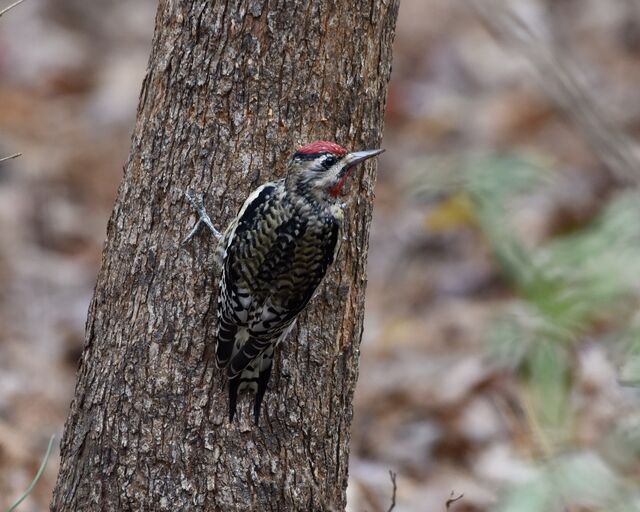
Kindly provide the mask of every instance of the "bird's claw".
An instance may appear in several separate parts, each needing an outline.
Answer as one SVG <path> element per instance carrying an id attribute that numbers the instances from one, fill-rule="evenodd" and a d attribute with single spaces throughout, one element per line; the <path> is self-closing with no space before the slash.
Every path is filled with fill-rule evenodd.
<path id="1" fill-rule="evenodd" d="M 190 191 L 185 191 L 185 196 L 199 216 L 195 225 L 187 236 L 183 239 L 182 244 L 188 243 L 199 230 L 202 225 L 205 225 L 211 232 L 218 241 L 223 235 L 215 228 L 204 206 L 204 193 L 199 193 L 194 196 Z"/>

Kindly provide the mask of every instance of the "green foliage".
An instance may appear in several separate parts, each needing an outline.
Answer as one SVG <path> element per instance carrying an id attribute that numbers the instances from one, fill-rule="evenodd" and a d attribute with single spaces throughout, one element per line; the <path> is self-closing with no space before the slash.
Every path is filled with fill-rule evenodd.
<path id="1" fill-rule="evenodd" d="M 562 512 L 569 510 L 568 505 L 573 504 L 588 510 L 605 510 L 609 512 L 631 512 L 635 507 L 633 488 L 608 467 L 595 453 L 577 453 L 559 456 L 541 465 L 527 482 L 513 488 L 509 493 L 500 507 L 500 512 Z"/>
<path id="2" fill-rule="evenodd" d="M 622 345 L 621 356 L 622 361 L 620 367 L 620 372 L 619 379 L 621 383 L 630 386 L 640 386 L 640 314 L 636 313 L 628 329 L 624 330 L 619 337 Z"/>
<path id="3" fill-rule="evenodd" d="M 512 156 L 496 155 L 470 159 L 464 162 L 441 161 L 417 180 L 423 184 L 417 191 L 425 199 L 439 198 L 444 194 L 465 194 L 472 209 L 476 225 L 485 239 L 499 268 L 515 293 L 487 334 L 492 362 L 517 372 L 522 382 L 533 430 L 541 437 L 539 441 L 549 458 L 525 485 L 511 489 L 502 507 L 505 512 L 523 512 L 564 511 L 568 502 L 610 512 L 632 510 L 634 490 L 637 498 L 640 488 L 627 488 L 603 458 L 614 452 L 619 455 L 629 449 L 640 455 L 640 436 L 629 436 L 629 429 L 615 432 L 608 440 L 609 452 L 561 456 L 557 454 L 571 446 L 572 427 L 576 420 L 571 404 L 575 375 L 575 349 L 586 339 L 612 339 L 620 342 L 621 380 L 637 386 L 640 382 L 640 317 L 633 321 L 633 314 L 638 308 L 640 292 L 640 198 L 637 192 L 621 193 L 611 199 L 594 220 L 578 230 L 537 245 L 527 244 L 511 220 L 520 205 L 554 184 L 545 168 L 536 163 Z"/>

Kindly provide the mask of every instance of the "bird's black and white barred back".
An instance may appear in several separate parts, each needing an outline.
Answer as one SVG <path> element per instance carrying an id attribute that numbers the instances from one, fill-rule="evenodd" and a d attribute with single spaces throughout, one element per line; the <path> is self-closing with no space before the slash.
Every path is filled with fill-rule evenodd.
<path id="1" fill-rule="evenodd" d="M 219 286 L 216 339 L 216 358 L 218 367 L 226 368 L 229 382 L 229 418 L 233 420 L 239 395 L 246 390 L 256 392 L 254 415 L 257 424 L 263 399 L 269 381 L 275 350 L 278 344 L 286 338 L 298 315 L 307 305 L 335 258 L 342 238 L 343 211 L 338 198 L 351 168 L 355 164 L 382 152 L 378 150 L 350 153 L 335 143 L 319 141 L 300 148 L 291 159 L 286 178 L 263 185 L 250 195 L 220 241 L 218 249 L 222 270 Z"/>

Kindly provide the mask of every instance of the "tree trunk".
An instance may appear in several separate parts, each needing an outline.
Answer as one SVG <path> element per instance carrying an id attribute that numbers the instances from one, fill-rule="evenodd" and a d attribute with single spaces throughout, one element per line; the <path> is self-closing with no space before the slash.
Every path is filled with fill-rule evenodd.
<path id="1" fill-rule="evenodd" d="M 260 428 L 252 424 L 249 400 L 242 400 L 235 423 L 227 423 L 226 374 L 204 361 L 205 346 L 212 343 L 217 282 L 213 270 L 215 240 L 204 231 L 186 246 L 180 242 L 196 220 L 182 193 L 188 189 L 206 192 L 205 203 L 214 222 L 223 229 L 253 188 L 284 173 L 286 161 L 298 145 L 316 139 L 333 139 L 352 150 L 379 147 L 398 0 L 316 1 L 279 0 L 265 1 L 162 0 L 158 10 L 152 54 L 142 89 L 130 156 L 108 228 L 102 264 L 88 318 L 85 344 L 74 398 L 61 445 L 62 461 L 51 510 L 148 510 L 264 510 L 285 511 L 344 510 L 353 394 L 357 376 L 366 280 L 366 259 L 375 175 L 373 163 L 353 174 L 345 230 L 347 239 L 336 264 L 289 339 L 278 350 Z"/>

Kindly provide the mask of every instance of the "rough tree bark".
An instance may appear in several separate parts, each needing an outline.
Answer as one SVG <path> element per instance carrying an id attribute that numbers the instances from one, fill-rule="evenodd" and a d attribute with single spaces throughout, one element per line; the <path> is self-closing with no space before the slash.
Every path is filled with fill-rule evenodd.
<path id="1" fill-rule="evenodd" d="M 339 261 L 286 344 L 281 345 L 260 428 L 252 426 L 249 401 L 242 400 L 235 424 L 228 424 L 224 373 L 202 360 L 206 344 L 212 343 L 216 286 L 212 265 L 215 240 L 203 232 L 188 246 L 179 245 L 195 219 L 182 191 L 190 189 L 206 192 L 206 206 L 218 227 L 224 228 L 253 187 L 283 174 L 285 161 L 299 144 L 316 139 L 333 139 L 352 149 L 379 147 L 398 0 L 314 1 L 266 0 L 161 0 L 150 62 L 142 90 L 130 155 L 108 229 L 102 264 L 87 322 L 86 338 L 75 395 L 61 445 L 61 466 L 51 510 L 224 510 L 344 510 L 352 405 L 362 327 L 368 239 L 375 173 L 371 163 L 356 173 L 350 187 L 346 240 Z"/>

